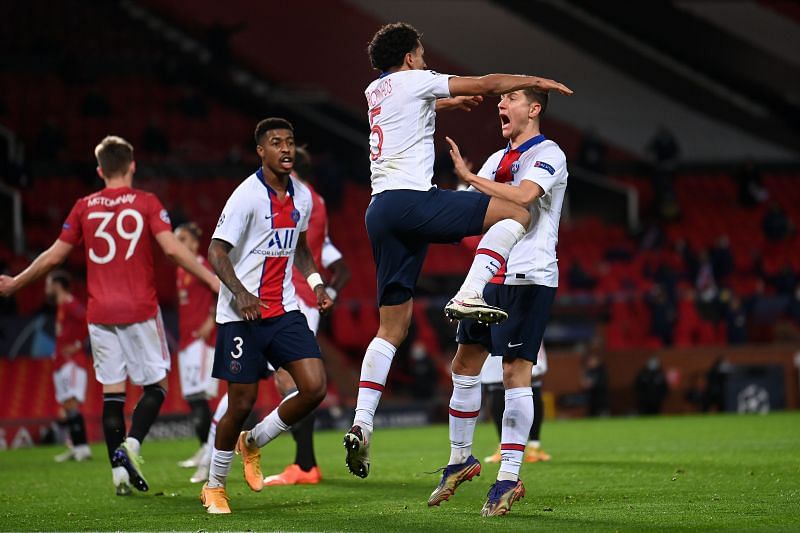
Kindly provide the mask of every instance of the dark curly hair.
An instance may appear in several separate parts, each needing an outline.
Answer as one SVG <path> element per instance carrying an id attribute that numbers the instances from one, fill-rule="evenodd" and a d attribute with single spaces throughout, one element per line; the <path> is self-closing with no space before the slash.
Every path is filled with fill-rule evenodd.
<path id="1" fill-rule="evenodd" d="M 293 126 L 288 120 L 281 118 L 271 117 L 261 120 L 256 126 L 254 136 L 256 144 L 260 143 L 262 138 L 268 131 L 276 129 L 287 129 L 293 132 Z"/>
<path id="2" fill-rule="evenodd" d="M 419 44 L 421 34 L 413 27 L 406 23 L 398 22 L 385 25 L 376 32 L 368 46 L 367 50 L 372 66 L 376 69 L 384 72 L 394 67 L 402 66 L 405 55 L 415 50 Z"/>

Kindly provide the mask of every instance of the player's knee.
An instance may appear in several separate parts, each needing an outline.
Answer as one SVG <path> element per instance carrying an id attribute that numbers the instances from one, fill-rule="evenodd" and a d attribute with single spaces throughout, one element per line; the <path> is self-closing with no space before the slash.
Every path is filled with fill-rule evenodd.
<path id="1" fill-rule="evenodd" d="M 524 387 L 531 387 L 532 362 L 519 358 L 514 359 L 509 362 L 503 361 L 503 380 L 504 388 L 508 389 Z"/>
<path id="2" fill-rule="evenodd" d="M 319 375 L 310 380 L 302 393 L 306 400 L 315 407 L 323 401 L 327 392 L 327 383 L 325 374 L 322 371 Z"/>
<path id="3" fill-rule="evenodd" d="M 527 209 L 515 204 L 513 208 L 512 216 L 508 217 L 521 224 L 523 227 L 527 228 L 531 221 L 530 211 Z"/>

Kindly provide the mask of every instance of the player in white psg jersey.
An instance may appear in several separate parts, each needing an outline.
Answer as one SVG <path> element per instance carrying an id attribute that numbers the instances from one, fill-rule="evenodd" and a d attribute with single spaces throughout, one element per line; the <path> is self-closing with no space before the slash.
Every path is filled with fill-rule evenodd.
<path id="1" fill-rule="evenodd" d="M 223 284 L 218 301 L 216 318 L 219 324 L 213 376 L 228 381 L 228 409 L 218 424 L 208 480 L 201 492 L 201 500 L 209 513 L 226 514 L 231 512 L 226 491 L 226 482 L 235 449 L 242 457 L 246 482 L 253 491 L 261 491 L 264 481 L 260 466 L 260 448 L 309 414 L 325 398 L 326 376 L 317 342 L 298 306 L 292 279 L 292 268 L 295 263 L 314 292 L 320 311 L 325 312 L 333 306 L 305 238 L 313 202 L 309 188 L 291 176 L 295 155 L 294 131 L 291 124 L 282 118 L 268 118 L 258 123 L 255 132 L 256 149 L 262 163 L 261 167 L 239 185 L 226 203 L 212 238 L 208 258 Z M 240 431 L 256 400 L 259 380 L 269 374 L 270 366 L 287 370 L 296 385 L 297 393 L 288 396 L 251 431 Z"/>
<path id="2" fill-rule="evenodd" d="M 344 439 L 347 466 L 354 475 L 365 478 L 369 472 L 369 445 L 373 428 L 373 419 L 396 349 L 406 337 L 411 318 L 414 290 L 430 243 L 451 243 L 486 231 L 461 289 L 445 308 L 446 316 L 459 319 L 471 317 L 486 322 L 498 322 L 508 317 L 503 309 L 486 304 L 482 295 L 484 286 L 505 262 L 512 247 L 523 236 L 530 221 L 528 210 L 511 201 L 479 193 L 442 190 L 432 186 L 436 110 L 478 105 L 481 95 L 498 95 L 524 88 L 537 88 L 542 91 L 555 90 L 567 95 L 573 92 L 561 83 L 537 77 L 495 74 L 479 77 L 462 77 L 443 75 L 427 70 L 419 33 L 407 23 L 385 25 L 374 36 L 368 49 L 372 66 L 382 74 L 366 88 L 370 133 L 372 200 L 366 212 L 366 224 L 376 266 L 380 320 L 379 330 L 367 349 L 362 365 L 358 398 L 353 426 Z"/>
<path id="3" fill-rule="evenodd" d="M 481 465 L 471 452 L 474 429 L 481 402 L 480 372 L 487 355 L 503 358 L 503 379 L 505 398 L 501 440 L 501 464 L 496 483 L 492 485 L 481 513 L 484 517 L 505 514 L 525 492 L 519 473 L 533 418 L 531 378 L 558 283 L 556 249 L 560 216 L 568 179 L 565 155 L 557 144 L 540 133 L 540 118 L 548 103 L 548 94 L 529 89 L 508 92 L 503 95 L 498 107 L 503 137 L 509 141 L 506 147 L 490 156 L 477 175 L 470 172 L 460 155 L 457 145 L 448 138 L 457 175 L 477 190 L 527 207 L 531 214 L 531 224 L 527 233 L 512 249 L 507 264 L 497 272 L 483 292 L 487 302 L 510 309 L 509 319 L 502 323 L 487 325 L 468 318 L 460 322 L 457 334 L 459 346 L 452 365 L 453 392 L 450 403 L 450 429 L 451 455 L 440 482 L 428 500 L 428 505 L 438 505 L 452 496 L 458 486 L 480 473 Z"/>
<path id="4" fill-rule="evenodd" d="M 88 299 L 87 318 L 96 378 L 103 386 L 104 405 L 102 418 L 104 434 L 112 467 L 112 477 L 118 496 L 131 494 L 131 484 L 140 491 L 147 491 L 149 487 L 141 471 L 140 446 L 157 416 L 165 397 L 170 360 L 161 315 L 156 296 L 151 241 L 151 235 L 168 257 L 216 291 L 220 283 L 174 236 L 168 214 L 154 194 L 132 187 L 136 166 L 132 145 L 120 137 L 108 135 L 95 149 L 97 172 L 106 185 L 102 190 L 77 200 L 64 224 L 59 238 L 16 277 L 0 276 L 0 295 L 9 295 L 46 274 L 64 261 L 75 246 L 83 245 L 86 255 Z M 143 393 L 133 413 L 130 431 L 126 434 L 124 408 L 127 380 L 143 388 Z"/>

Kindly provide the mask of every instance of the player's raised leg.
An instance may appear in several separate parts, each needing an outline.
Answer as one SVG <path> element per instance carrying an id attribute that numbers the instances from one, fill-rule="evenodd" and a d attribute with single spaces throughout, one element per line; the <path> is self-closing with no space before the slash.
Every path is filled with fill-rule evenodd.
<path id="1" fill-rule="evenodd" d="M 460 289 L 445 307 L 445 315 L 453 319 L 473 318 L 482 322 L 492 323 L 504 320 L 509 316 L 504 310 L 487 304 L 483 297 L 483 290 L 492 278 L 505 270 L 505 265 L 513 246 L 524 237 L 531 219 L 529 210 L 511 202 L 493 197 L 490 201 L 483 222 L 483 230 L 486 231 L 479 244 L 469 271 Z M 451 154 L 456 165 L 464 165 L 456 145 L 451 141 L 452 148 Z"/>
<path id="2" fill-rule="evenodd" d="M 447 466 L 443 470 L 442 479 L 428 499 L 428 506 L 438 505 L 452 496 L 460 484 L 480 474 L 481 466 L 479 462 L 472 454 L 472 446 L 476 421 L 480 411 L 481 393 L 480 372 L 487 354 L 483 346 L 479 344 L 459 344 L 457 352 L 452 364 L 453 391 L 449 405 L 449 428 L 451 452 Z"/>

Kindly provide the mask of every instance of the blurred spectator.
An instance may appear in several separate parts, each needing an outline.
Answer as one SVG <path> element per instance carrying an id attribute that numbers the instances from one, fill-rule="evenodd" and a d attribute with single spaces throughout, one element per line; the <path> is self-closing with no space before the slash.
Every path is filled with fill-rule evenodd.
<path id="1" fill-rule="evenodd" d="M 676 167 L 680 153 L 680 147 L 675 136 L 669 129 L 662 125 L 657 131 L 646 147 L 653 160 L 657 170 L 673 172 Z"/>
<path id="2" fill-rule="evenodd" d="M 775 292 L 779 295 L 792 295 L 798 280 L 798 279 L 790 263 L 786 263 L 779 271 L 772 275 L 765 275 L 765 280 L 767 284 L 774 288 Z"/>
<path id="3" fill-rule="evenodd" d="M 86 117 L 108 117 L 111 113 L 111 106 L 106 96 L 102 93 L 94 89 L 90 89 L 85 96 L 81 108 L 81 113 Z"/>
<path id="4" fill-rule="evenodd" d="M 48 117 L 45 123 L 39 131 L 36 136 L 33 143 L 33 158 L 37 161 L 46 161 L 51 162 L 59 159 L 60 153 L 66 145 L 66 135 L 54 117 Z"/>
<path id="5" fill-rule="evenodd" d="M 767 200 L 769 196 L 767 189 L 763 185 L 760 172 L 752 160 L 749 160 L 742 164 L 734 176 L 738 186 L 738 200 L 741 205 L 747 207 L 754 206 Z"/>
<path id="6" fill-rule="evenodd" d="M 764 216 L 762 222 L 762 226 L 763 232 L 767 240 L 774 242 L 780 241 L 786 239 L 792 231 L 792 226 L 790 221 L 786 214 L 777 202 L 773 202 Z"/>
<path id="7" fill-rule="evenodd" d="M 606 173 L 606 158 L 607 148 L 600 138 L 596 134 L 595 130 L 589 129 L 584 134 L 578 152 L 578 164 L 588 170 L 599 173 Z"/>
<path id="8" fill-rule="evenodd" d="M 729 277 L 735 270 L 733 255 L 730 248 L 730 241 L 727 235 L 720 236 L 710 252 L 711 263 L 715 279 L 720 283 L 724 283 L 725 279 Z"/>
<path id="9" fill-rule="evenodd" d="M 647 362 L 637 375 L 634 383 L 637 399 L 637 405 L 639 414 L 648 415 L 659 414 L 662 409 L 663 402 L 668 394 L 669 389 L 665 375 L 663 371 L 660 359 L 654 355 Z"/>
<path id="10" fill-rule="evenodd" d="M 705 249 L 700 252 L 698 260 L 698 268 L 695 280 L 695 287 L 698 295 L 698 299 L 704 302 L 709 302 L 714 300 L 717 295 L 717 285 L 709 252 Z"/>
<path id="11" fill-rule="evenodd" d="M 731 364 L 723 357 L 719 357 L 713 364 L 706 375 L 706 389 L 703 401 L 703 411 L 722 411 L 724 408 L 724 396 L 727 377 L 731 370 Z"/>
<path id="12" fill-rule="evenodd" d="M 586 357 L 584 364 L 584 370 L 582 380 L 582 384 L 587 400 L 587 415 L 591 417 L 601 416 L 605 416 L 609 414 L 608 399 L 608 378 L 607 367 L 600 357 L 596 353 L 592 352 Z"/>
<path id="13" fill-rule="evenodd" d="M 671 346 L 673 342 L 674 329 L 676 320 L 676 310 L 673 302 L 671 302 L 663 287 L 659 284 L 655 284 L 645 299 L 650 309 L 651 319 L 650 333 L 659 338 L 665 346 Z"/>
<path id="14" fill-rule="evenodd" d="M 412 378 L 411 392 L 414 398 L 420 400 L 430 399 L 434 394 L 437 389 L 438 375 L 435 363 L 431 358 L 424 343 L 417 341 L 412 346 L 410 352 L 410 374 Z"/>
<path id="15" fill-rule="evenodd" d="M 735 294 L 730 291 L 725 291 L 721 297 L 721 299 L 725 306 L 725 318 L 727 338 L 727 342 L 732 345 L 743 344 L 747 342 L 747 314 L 740 298 Z"/>
<path id="16" fill-rule="evenodd" d="M 685 400 L 693 406 L 696 410 L 701 411 L 704 405 L 705 391 L 705 382 L 703 374 L 699 372 L 692 374 L 688 380 L 689 385 L 685 392 Z"/>
<path id="17" fill-rule="evenodd" d="M 598 281 L 585 271 L 579 261 L 575 259 L 570 266 L 568 273 L 569 285 L 572 289 L 585 290 L 590 290 L 594 289 Z"/>
<path id="18" fill-rule="evenodd" d="M 170 151 L 170 146 L 168 137 L 162 128 L 161 128 L 157 119 L 154 117 L 149 121 L 142 134 L 142 147 L 145 152 L 154 155 L 167 155 Z"/>
<path id="19" fill-rule="evenodd" d="M 681 257 L 683 264 L 684 272 L 687 280 L 690 280 L 693 284 L 697 277 L 699 265 L 697 256 L 685 240 L 680 239 L 675 242 L 675 252 Z"/>
<path id="20" fill-rule="evenodd" d="M 179 109 L 187 118 L 206 118 L 209 113 L 209 109 L 208 104 L 198 91 L 191 87 L 185 88 L 181 97 L 177 104 Z"/>
<path id="21" fill-rule="evenodd" d="M 646 148 L 652 159 L 655 169 L 652 179 L 652 185 L 659 216 L 664 220 L 673 220 L 679 216 L 680 208 L 674 188 L 674 175 L 678 162 L 680 150 L 677 140 L 672 132 L 662 125 L 648 144 Z"/>
<path id="22" fill-rule="evenodd" d="M 225 164 L 237 165 L 242 163 L 243 159 L 242 149 L 236 144 L 232 144 L 226 155 L 225 160 Z"/>

